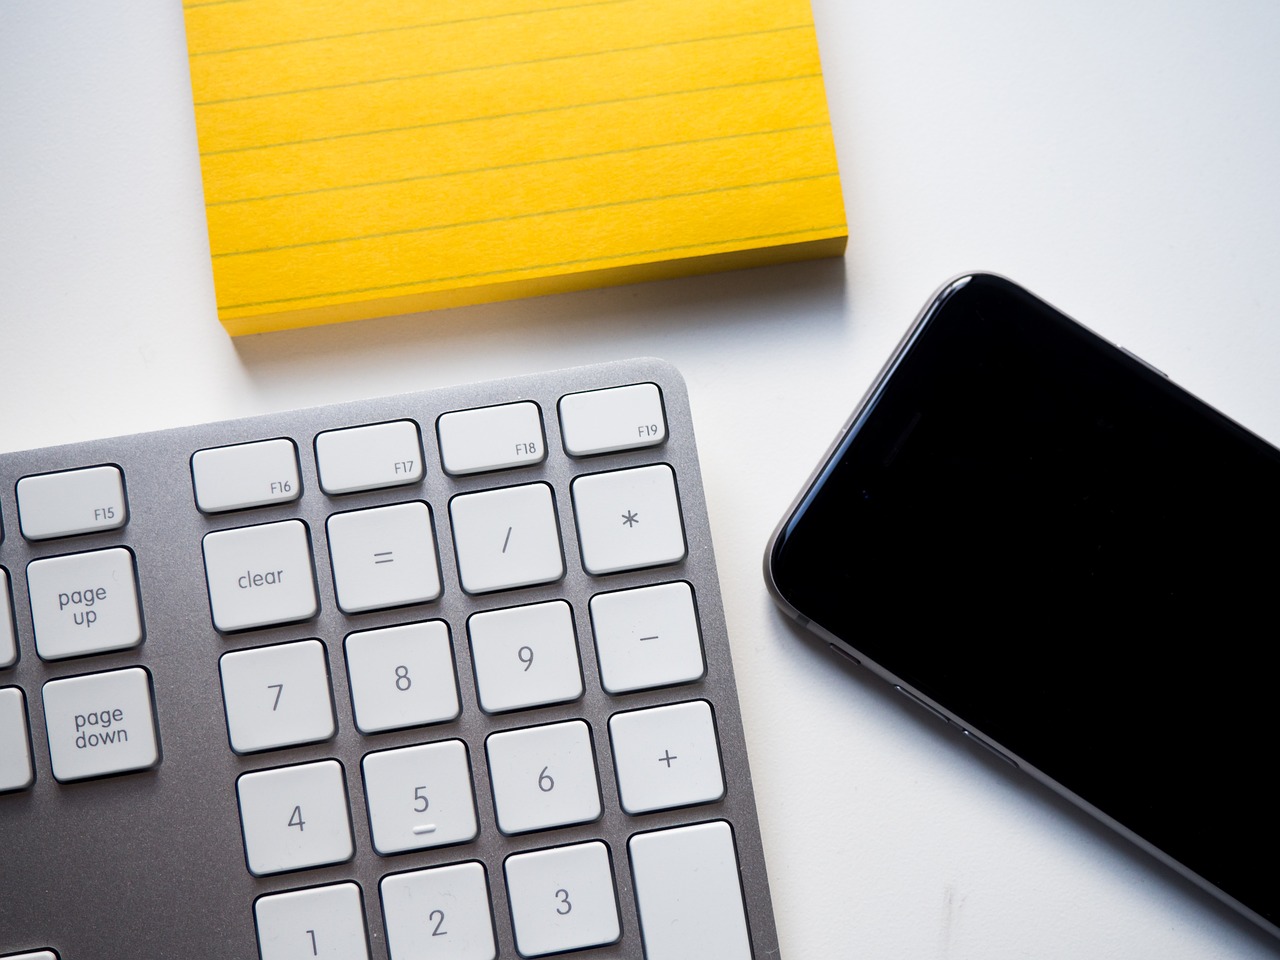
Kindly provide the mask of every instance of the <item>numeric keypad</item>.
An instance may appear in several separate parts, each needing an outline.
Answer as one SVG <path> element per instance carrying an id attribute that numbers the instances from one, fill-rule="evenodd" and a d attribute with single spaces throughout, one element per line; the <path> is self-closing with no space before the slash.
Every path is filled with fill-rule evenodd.
<path id="1" fill-rule="evenodd" d="M 3 892 L 0 953 L 35 960 L 128 954 L 137 928 L 164 932 L 183 903 L 181 939 L 187 960 L 256 956 L 264 960 L 491 960 L 577 952 L 676 960 L 686 940 L 710 960 L 721 939 L 737 951 L 745 917 L 762 957 L 775 953 L 736 708 L 686 398 L 678 375 L 659 361 L 630 362 L 0 456 L 0 835 L 0 859 L 15 875 Z M 48 884 L 45 874 L 72 854 L 85 882 Z M 693 939 L 665 927 L 696 924 L 705 910 L 717 933 Z M 735 854 L 754 892 L 743 910 Z M 712 834 L 677 831 L 731 818 Z M 642 884 L 643 943 L 632 898 Z M 125 898 L 114 879 L 132 878 Z"/>

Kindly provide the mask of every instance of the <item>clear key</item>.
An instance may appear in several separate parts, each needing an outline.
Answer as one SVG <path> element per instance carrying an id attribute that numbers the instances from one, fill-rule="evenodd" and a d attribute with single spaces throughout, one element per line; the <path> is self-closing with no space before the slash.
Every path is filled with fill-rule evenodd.
<path id="1" fill-rule="evenodd" d="M 308 619 L 318 611 L 308 531 L 302 521 L 290 520 L 276 523 L 208 533 L 202 541 L 213 622 L 219 631 L 226 632 L 250 629 Z"/>

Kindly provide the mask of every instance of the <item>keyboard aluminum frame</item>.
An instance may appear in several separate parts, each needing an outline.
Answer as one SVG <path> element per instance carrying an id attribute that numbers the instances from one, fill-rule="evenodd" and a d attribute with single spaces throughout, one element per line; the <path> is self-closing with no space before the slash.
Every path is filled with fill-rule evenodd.
<path id="1" fill-rule="evenodd" d="M 720 819 L 733 825 L 754 955 L 758 959 L 777 957 L 777 940 L 686 388 L 677 369 L 661 360 L 634 360 L 0 455 L 0 563 L 10 575 L 20 660 L 0 673 L 0 685 L 24 689 L 36 779 L 31 789 L 0 795 L 0 954 L 53 947 L 64 960 L 123 957 L 246 960 L 259 957 L 252 904 L 264 895 L 353 879 L 362 889 L 371 960 L 388 960 L 378 882 L 388 874 L 473 860 L 485 864 L 499 957 L 517 957 L 501 862 L 511 854 L 599 838 L 610 847 L 622 934 L 619 943 L 580 952 L 588 958 L 641 958 L 642 950 L 626 844 L 638 832 Z M 48 680 L 138 665 L 151 672 L 163 761 L 152 770 L 63 785 L 52 777 L 39 690 Z M 343 764 L 357 854 L 351 862 L 260 878 L 247 870 L 234 786 L 244 772 L 331 758 Z M 359 760 L 372 751 L 455 738 L 468 744 L 480 832 L 472 843 L 381 857 L 372 850 Z M 135 553 L 145 635 L 138 648 L 43 663 L 35 653 L 24 569 L 34 559 L 114 546 L 126 546 Z M 338 733 L 326 741 L 239 757 L 229 747 L 217 664 L 223 652 L 315 637 L 326 645 Z M 581 717 L 591 725 L 604 810 L 596 822 L 511 837 L 497 831 L 483 741 L 492 732 Z M 726 796 L 719 802 L 635 816 L 621 811 L 606 722 L 617 711 L 704 698 L 714 706 L 726 779 Z M 310 528 L 320 613 L 308 621 L 222 636 L 212 625 L 200 543 L 207 532 L 295 518 Z M 349 632 L 442 618 L 450 627 L 461 705 L 457 721 L 363 736 L 355 727 L 342 648 Z M 565 598 L 573 609 L 585 689 L 581 700 L 491 716 L 479 709 L 465 626 L 472 612 Z M 444 587 L 440 600 L 396 609 L 345 616 L 336 605 L 324 523 L 331 514 L 418 499 L 430 503 Z M 689 581 L 696 598 L 708 670 L 699 682 L 614 696 L 601 690 L 588 608 L 592 594 L 677 580 Z M 461 590 L 449 525 L 448 500 L 457 494 L 541 481 L 553 487 L 567 571 L 560 582 L 472 597 Z M 582 570 L 569 491 L 574 476 L 664 462 L 676 472 L 688 551 L 681 563 L 593 578 Z M 124 472 L 130 515 L 123 529 L 31 543 L 20 535 L 14 489 L 22 475 L 114 463 Z M 290 436 L 298 445 L 303 495 L 290 503 L 208 516 L 196 510 L 189 458 L 200 448 Z M 312 441 L 323 430 L 404 418 L 419 422 L 426 460 L 424 480 L 408 486 L 335 496 L 320 491 Z M 542 464 L 452 478 L 441 469 L 435 422 L 442 413 L 520 400 L 532 400 L 541 407 L 547 456 Z M 669 436 L 655 447 L 574 459 L 563 453 L 556 404 L 563 394 L 647 381 L 660 386 Z"/>

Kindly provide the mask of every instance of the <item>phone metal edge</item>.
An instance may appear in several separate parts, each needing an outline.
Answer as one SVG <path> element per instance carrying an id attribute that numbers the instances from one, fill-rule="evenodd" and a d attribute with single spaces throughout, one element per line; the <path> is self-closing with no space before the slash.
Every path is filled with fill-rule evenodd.
<path id="1" fill-rule="evenodd" d="M 846 421 L 782 516 L 768 540 L 763 559 L 764 577 L 769 593 L 781 611 L 826 643 L 833 653 L 865 669 L 957 731 L 1026 774 L 1095 819 L 1222 904 L 1276 938 L 1280 938 L 1280 927 L 1215 885 L 992 738 L 963 721 L 960 717 L 796 609 L 782 594 L 773 575 L 772 563 L 777 544 L 798 510 L 830 468 L 834 457 L 849 438 L 849 434 L 887 382 L 928 320 L 948 302 L 950 297 L 979 277 L 994 277 L 1026 290 L 1002 274 L 986 271 L 972 271 L 953 276 L 939 287 L 922 308 Z M 1138 364 L 1168 381 L 1240 430 L 1257 439 L 1267 441 L 1177 384 L 1166 373 L 1126 348 L 1107 339 L 1035 294 L 1030 295 Z"/>
<path id="2" fill-rule="evenodd" d="M 764 578 L 770 595 L 783 611 L 803 625 L 808 626 L 811 621 L 784 598 L 773 576 L 772 560 L 778 541 L 801 505 L 811 494 L 823 476 L 829 469 L 835 456 L 848 438 L 850 430 L 867 411 L 871 401 L 881 390 L 929 318 L 942 307 L 951 296 L 969 284 L 975 277 L 983 275 L 1000 276 L 983 272 L 968 272 L 952 277 L 935 290 L 898 343 L 854 408 L 852 413 L 837 431 L 835 438 L 820 458 L 816 467 L 802 485 L 799 492 L 789 505 L 768 539 L 763 561 Z"/>

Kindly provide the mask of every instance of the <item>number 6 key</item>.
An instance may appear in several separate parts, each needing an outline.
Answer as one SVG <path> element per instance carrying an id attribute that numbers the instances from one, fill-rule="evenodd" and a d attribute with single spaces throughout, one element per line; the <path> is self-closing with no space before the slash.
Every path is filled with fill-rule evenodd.
<path id="1" fill-rule="evenodd" d="M 583 721 L 575 720 L 492 734 L 486 742 L 498 827 L 504 834 L 512 834 L 592 821 L 600 817 L 601 805 L 594 755 L 589 729 Z"/>

